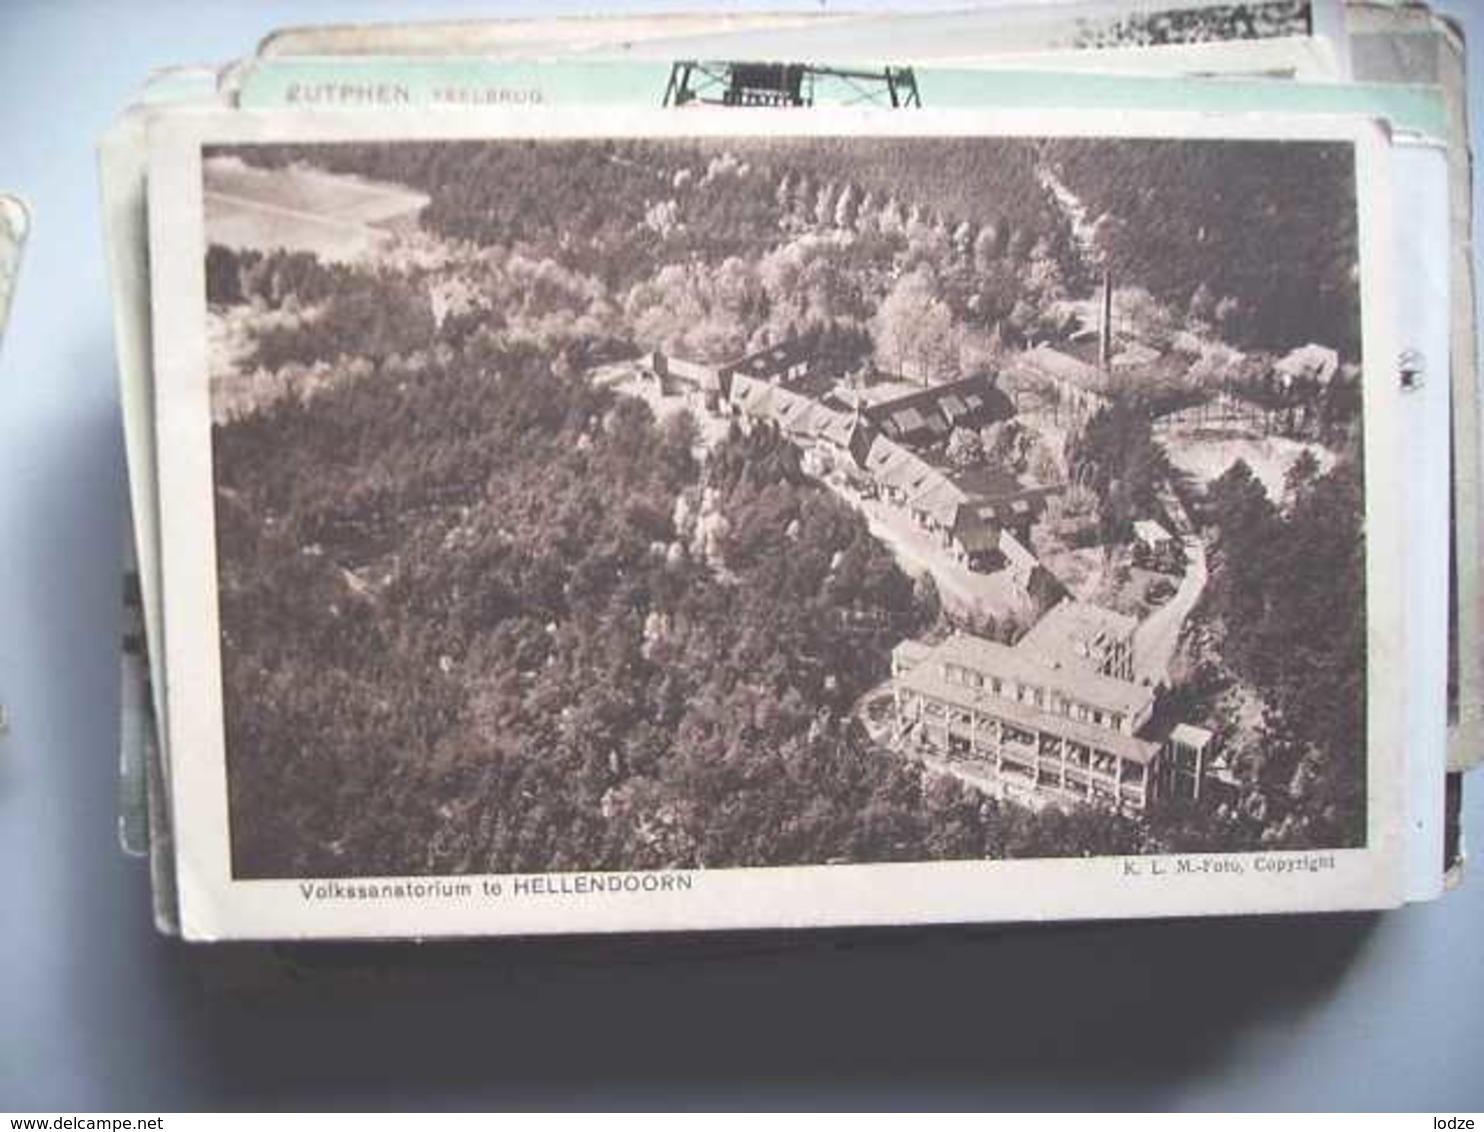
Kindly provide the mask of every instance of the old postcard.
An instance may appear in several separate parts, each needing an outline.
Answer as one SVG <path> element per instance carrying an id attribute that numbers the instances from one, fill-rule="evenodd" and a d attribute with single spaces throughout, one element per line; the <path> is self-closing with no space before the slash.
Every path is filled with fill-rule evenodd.
<path id="1" fill-rule="evenodd" d="M 1484 550 L 1481 522 L 1484 518 L 1484 455 L 1480 455 L 1484 405 L 1481 401 L 1474 268 L 1473 178 L 1467 103 L 1466 49 L 1460 29 L 1424 6 L 1356 2 L 1348 12 L 1357 76 L 1370 81 L 1432 86 L 1442 94 L 1448 112 L 1453 238 L 1450 249 L 1453 343 L 1448 355 L 1453 405 L 1453 507 L 1455 536 L 1452 542 L 1451 643 L 1449 678 L 1450 734 L 1450 769 L 1462 773 L 1484 760 L 1484 590 L 1478 569 Z"/>
<path id="2" fill-rule="evenodd" d="M 1392 906 L 1407 896 L 1407 556 L 1382 552 L 1405 528 L 1386 131 L 1365 120 L 1214 115 L 750 113 L 711 116 L 583 111 L 440 117 L 178 114 L 151 129 L 151 244 L 155 351 L 174 814 L 183 933 L 192 938 L 526 933 L 1193 914 Z"/>
<path id="3" fill-rule="evenodd" d="M 766 61 L 787 58 L 878 64 L 885 62 L 969 65 L 982 58 L 1001 66 L 1009 58 L 1072 69 L 1132 69 L 1164 73 L 1265 72 L 1343 77 L 1349 67 L 1343 3 L 1338 0 L 1265 0 L 1237 3 L 1226 0 L 1178 0 L 1168 3 L 1088 0 L 1074 3 L 999 4 L 952 10 L 682 14 L 301 27 L 275 32 L 259 46 L 258 60 L 419 57 L 448 59 L 621 58 L 636 60 L 700 58 Z"/>
<path id="4" fill-rule="evenodd" d="M 811 14 L 668 16 L 652 19 L 579 19 L 292 29 L 265 40 L 258 57 L 227 69 L 218 92 L 213 69 L 175 68 L 154 77 L 140 100 L 155 107 L 184 98 L 212 101 L 219 94 L 247 104 L 275 100 L 278 82 L 290 94 L 306 87 L 296 72 L 365 70 L 384 75 L 393 61 L 366 55 L 410 54 L 437 70 L 479 58 L 479 81 L 437 82 L 431 100 L 485 104 L 492 92 L 526 94 L 550 104 L 549 74 L 524 88 L 487 73 L 491 60 L 528 55 L 571 59 L 574 80 L 560 101 L 629 104 L 635 96 L 600 76 L 601 60 L 632 68 L 660 67 L 672 50 L 746 52 L 764 30 L 770 50 L 844 51 L 846 58 L 871 58 L 903 48 L 892 18 Z M 1056 61 L 1062 67 L 1166 73 L 1257 73 L 1332 78 L 1344 71 L 1344 38 L 1340 4 L 1283 2 L 1243 8 L 1195 0 L 1167 7 L 1103 3 L 1062 7 L 1049 19 L 1044 9 L 1004 8 L 977 14 L 921 12 L 911 17 L 911 45 L 921 63 L 951 57 L 966 67 L 1013 58 L 1026 68 Z M 142 226 L 139 120 L 135 119 L 111 130 L 102 155 L 115 289 L 120 297 L 118 335 L 146 642 L 158 718 L 165 714 L 152 422 L 139 410 L 148 403 L 149 374 L 134 359 L 148 321 L 130 297 L 144 264 L 130 233 Z M 1031 88 L 1066 90 L 1067 77 L 1023 74 L 1009 89 L 929 90 L 933 105 L 998 103 L 1032 105 Z M 863 82 L 847 65 L 808 85 L 818 103 L 861 101 Z M 796 43 L 792 31 L 829 25 L 831 34 Z M 667 87 L 662 74 L 636 98 L 641 104 Z M 357 86 L 343 73 L 332 89 L 352 92 Z M 156 747 L 168 765 L 168 746 L 161 734 Z M 1093 99 L 1099 105 L 1112 93 L 1104 86 Z M 976 44 L 974 55 L 962 55 L 969 41 Z"/>
<path id="5" fill-rule="evenodd" d="M 143 767 L 153 760 L 163 763 L 149 776 L 128 772 L 121 787 L 132 794 L 120 811 L 137 814 L 147 805 L 140 791 L 146 780 L 162 791 L 169 783 L 167 736 L 157 723 L 166 717 L 162 588 L 159 545 L 157 448 L 156 444 L 146 195 L 147 124 L 153 115 L 186 101 L 208 104 L 219 98 L 215 70 L 181 66 L 156 72 L 141 92 L 136 103 L 112 125 L 99 144 L 98 159 L 113 315 L 113 329 L 123 431 L 128 466 L 129 516 L 133 552 L 125 558 L 124 583 L 131 600 L 125 619 L 142 618 L 141 656 L 121 658 L 126 670 L 149 682 L 125 694 L 121 701 L 120 758 L 125 767 Z M 134 698 L 148 699 L 150 709 L 142 718 L 129 710 Z"/>
<path id="6" fill-rule="evenodd" d="M 234 104 L 246 109 L 324 108 L 414 111 L 430 107 L 499 105 L 643 107 L 693 97 L 699 104 L 726 95 L 701 89 L 709 79 L 703 64 L 688 76 L 663 62 L 596 60 L 539 63 L 457 59 L 324 59 L 271 55 L 243 71 L 231 87 Z M 1387 118 L 1399 138 L 1413 138 L 1426 144 L 1448 132 L 1445 114 L 1435 94 L 1422 88 L 1372 85 L 1284 83 L 1231 79 L 1218 83 L 1064 73 L 913 68 L 905 74 L 905 95 L 915 105 L 933 108 L 1022 109 L 1058 108 L 1231 110 L 1239 107 L 1298 114 L 1354 114 Z M 147 411 L 151 378 L 146 357 L 148 314 L 143 202 L 145 123 L 151 111 L 142 108 L 117 122 L 102 145 L 102 168 L 108 207 L 122 385 L 149 652 L 158 700 L 163 697 L 163 642 L 161 638 L 153 430 Z M 873 76 L 821 67 L 806 81 L 812 106 L 849 103 L 888 106 L 893 97 L 886 69 Z M 198 99 L 211 96 L 188 84 L 183 93 Z"/>
<path id="7" fill-rule="evenodd" d="M 2 342 L 20 266 L 21 255 L 29 229 L 29 213 L 24 203 L 17 197 L 0 194 L 0 342 Z"/>
<path id="8" fill-rule="evenodd" d="M 752 33 L 766 31 L 768 51 L 841 53 L 845 68 L 824 68 L 832 77 L 808 82 L 818 104 L 868 102 L 869 76 L 851 73 L 847 60 L 903 53 L 901 17 L 808 14 L 722 15 L 608 19 L 583 18 L 300 28 L 273 34 L 256 56 L 218 73 L 215 68 L 175 67 L 152 76 L 135 109 L 112 128 L 101 149 L 126 436 L 146 636 L 158 718 L 165 716 L 153 423 L 146 414 L 152 377 L 140 351 L 148 343 L 147 284 L 144 280 L 142 139 L 148 117 L 182 101 L 215 102 L 230 98 L 232 105 L 305 104 L 307 90 L 315 105 L 413 109 L 416 105 L 572 104 L 625 106 L 660 101 L 670 78 L 670 52 L 680 50 L 735 54 L 759 49 Z M 975 13 L 920 12 L 909 18 L 914 63 L 955 58 L 965 67 L 1014 59 L 1029 67 L 1049 64 L 1146 73 L 1275 74 L 1330 79 L 1344 71 L 1342 6 L 1332 0 L 1283 0 L 1253 7 L 1192 0 L 1167 7 L 1119 3 L 1077 4 L 1056 10 L 1009 7 Z M 925 94 L 931 105 L 1038 105 L 1067 93 L 1077 76 L 1023 71 L 1012 77 L 938 71 Z M 1114 91 L 1108 80 L 1079 98 L 1094 105 L 1151 105 L 1150 91 Z M 573 60 L 533 68 L 507 60 L 534 55 Z M 412 89 L 412 103 L 380 101 L 374 91 L 399 93 Z M 797 30 L 827 27 L 828 36 L 796 41 Z M 161 756 L 168 764 L 168 745 L 160 735 Z"/>

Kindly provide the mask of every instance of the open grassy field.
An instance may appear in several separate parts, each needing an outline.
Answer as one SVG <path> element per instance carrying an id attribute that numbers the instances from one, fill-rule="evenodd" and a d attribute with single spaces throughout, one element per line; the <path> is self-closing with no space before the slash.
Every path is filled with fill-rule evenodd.
<path id="1" fill-rule="evenodd" d="M 1306 448 L 1314 455 L 1322 471 L 1327 472 L 1335 463 L 1335 455 L 1321 445 L 1277 436 L 1265 436 L 1255 431 L 1226 423 L 1215 425 L 1182 423 L 1171 427 L 1158 427 L 1156 436 L 1174 466 L 1190 476 L 1203 487 L 1226 471 L 1239 459 L 1247 463 L 1274 501 L 1282 500 L 1286 472 Z"/>
<path id="2" fill-rule="evenodd" d="M 265 169 L 249 165 L 234 157 L 213 157 L 204 162 L 203 171 L 206 188 L 211 192 L 335 219 L 370 224 L 382 223 L 415 213 L 429 203 L 426 195 L 398 185 L 371 181 L 348 175 L 334 174 L 299 165 L 276 169 Z"/>
<path id="3" fill-rule="evenodd" d="M 389 233 L 366 225 L 278 210 L 261 203 L 220 196 L 208 191 L 204 199 L 208 241 L 239 251 L 252 250 L 266 252 L 278 249 L 289 251 L 310 251 L 326 261 L 348 261 L 362 258 L 391 238 Z"/>
<path id="4" fill-rule="evenodd" d="M 427 196 L 395 185 L 373 183 L 359 178 L 329 174 L 303 167 L 269 170 L 256 168 L 232 157 L 212 157 L 203 164 L 207 232 L 209 241 L 234 249 L 310 251 L 326 260 L 341 261 L 362 258 L 390 239 L 388 225 L 415 216 L 427 203 Z"/>

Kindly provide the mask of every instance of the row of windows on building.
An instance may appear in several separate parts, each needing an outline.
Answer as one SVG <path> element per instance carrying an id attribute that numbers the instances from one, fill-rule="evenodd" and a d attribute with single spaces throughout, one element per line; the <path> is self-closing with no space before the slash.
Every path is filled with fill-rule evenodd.
<path id="1" fill-rule="evenodd" d="M 973 669 L 945 662 L 943 669 L 944 678 L 947 682 L 979 690 L 988 690 L 993 696 L 1032 706 L 1038 709 L 1112 730 L 1122 730 L 1125 719 L 1121 714 L 1089 706 L 1054 690 L 1049 691 L 1038 686 L 984 674 Z"/>

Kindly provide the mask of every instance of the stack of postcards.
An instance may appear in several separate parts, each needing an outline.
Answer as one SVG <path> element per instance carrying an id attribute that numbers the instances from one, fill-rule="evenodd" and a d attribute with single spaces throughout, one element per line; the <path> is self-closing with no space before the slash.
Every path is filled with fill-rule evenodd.
<path id="1" fill-rule="evenodd" d="M 24 202 L 13 196 L 0 194 L 0 340 L 3 340 L 16 278 L 19 272 L 20 258 L 29 226 L 29 214 Z"/>
<path id="2" fill-rule="evenodd" d="M 192 939 L 382 938 L 1138 917 L 1383 908 L 1439 896 L 1458 875 L 1460 776 L 1481 753 L 1480 432 L 1462 35 L 1427 8 L 1331 0 L 1149 1 L 903 14 L 707 14 L 287 30 L 232 66 L 160 74 L 106 135 L 101 152 L 133 515 L 135 629 L 126 643 L 123 843 L 151 861 L 159 928 Z"/>
<path id="3" fill-rule="evenodd" d="M 29 210 L 20 198 L 6 194 L 0 194 L 0 343 L 3 343 L 16 283 L 19 274 L 21 255 L 29 229 Z M 8 731 L 8 713 L 4 704 L 0 704 L 0 735 Z"/>

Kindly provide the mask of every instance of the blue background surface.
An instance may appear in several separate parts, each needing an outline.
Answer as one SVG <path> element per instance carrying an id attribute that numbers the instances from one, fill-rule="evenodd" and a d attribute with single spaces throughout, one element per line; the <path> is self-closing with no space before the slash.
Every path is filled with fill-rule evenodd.
<path id="1" fill-rule="evenodd" d="M 153 66 L 235 58 L 275 25 L 306 22 L 581 11 L 593 4 L 140 3 L 0 1 L 0 185 L 32 200 L 36 222 L 0 364 L 0 691 L 14 725 L 0 752 L 0 1110 L 161 1110 L 226 1107 L 793 1106 L 978 1106 L 996 1108 L 1484 1108 L 1484 875 L 1438 904 L 1367 916 L 653 942 L 521 943 L 358 949 L 185 948 L 153 933 L 145 867 L 118 854 L 115 836 L 118 599 L 124 475 L 93 143 Z M 1484 776 L 1468 792 L 1466 823 L 1484 837 Z M 1442 6 L 1484 30 L 1484 14 L 1457 0 Z M 1471 99 L 1476 124 L 1484 69 L 1475 53 Z"/>

